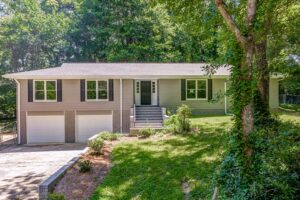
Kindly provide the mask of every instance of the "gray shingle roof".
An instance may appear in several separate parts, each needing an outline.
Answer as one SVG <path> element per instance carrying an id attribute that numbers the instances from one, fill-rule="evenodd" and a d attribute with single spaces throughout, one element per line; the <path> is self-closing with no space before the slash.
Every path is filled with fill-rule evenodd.
<path id="1" fill-rule="evenodd" d="M 71 79 L 84 78 L 169 78 L 192 77 L 207 76 L 207 70 L 204 68 L 210 64 L 200 63 L 196 63 L 192 64 L 188 63 L 64 63 L 61 67 L 57 67 L 37 70 L 31 71 L 22 72 L 4 75 L 3 77 L 8 78 L 20 79 L 49 78 Z M 228 77 L 230 73 L 229 67 L 223 66 L 217 69 L 213 75 L 213 77 Z"/>

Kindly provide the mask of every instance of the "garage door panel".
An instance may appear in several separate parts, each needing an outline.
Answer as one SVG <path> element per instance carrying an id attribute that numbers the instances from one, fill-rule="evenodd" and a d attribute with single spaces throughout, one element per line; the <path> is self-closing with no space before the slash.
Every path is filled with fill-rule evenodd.
<path id="1" fill-rule="evenodd" d="M 49 116 L 27 116 L 27 143 L 64 143 L 65 141 L 65 127 L 64 116 L 62 115 L 53 115 Z"/>
<path id="2" fill-rule="evenodd" d="M 77 142 L 87 142 L 88 138 L 89 138 L 98 133 L 102 131 L 112 131 L 112 115 L 77 115 L 77 121 L 76 119 L 77 129 Z"/>

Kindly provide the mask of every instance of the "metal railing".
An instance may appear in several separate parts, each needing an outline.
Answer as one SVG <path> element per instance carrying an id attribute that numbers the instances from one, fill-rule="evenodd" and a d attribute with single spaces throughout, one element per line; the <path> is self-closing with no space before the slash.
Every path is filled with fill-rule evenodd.
<path id="1" fill-rule="evenodd" d="M 136 105 L 134 104 L 133 112 L 134 118 L 134 124 L 136 120 Z"/>

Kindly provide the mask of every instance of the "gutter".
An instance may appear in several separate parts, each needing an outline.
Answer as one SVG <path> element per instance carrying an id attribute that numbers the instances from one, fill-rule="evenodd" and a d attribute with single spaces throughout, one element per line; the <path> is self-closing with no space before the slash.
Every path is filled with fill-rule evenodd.
<path id="1" fill-rule="evenodd" d="M 225 91 L 224 99 L 225 103 L 224 101 L 225 106 L 224 111 L 226 116 L 227 114 L 227 93 L 226 95 L 227 91 L 227 83 L 225 80 L 224 87 L 224 93 Z"/>
<path id="2" fill-rule="evenodd" d="M 120 133 L 123 133 L 123 125 L 122 127 L 123 123 L 123 81 L 121 77 L 120 79 Z"/>
<path id="3" fill-rule="evenodd" d="M 16 79 L 14 79 L 17 84 L 17 95 L 16 93 L 17 99 L 17 130 L 18 140 L 18 144 L 21 144 L 20 133 L 20 82 Z"/>

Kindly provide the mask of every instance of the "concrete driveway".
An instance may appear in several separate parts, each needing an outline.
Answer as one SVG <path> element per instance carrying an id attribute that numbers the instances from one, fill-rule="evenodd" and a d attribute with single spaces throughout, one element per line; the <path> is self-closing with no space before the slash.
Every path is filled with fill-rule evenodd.
<path id="1" fill-rule="evenodd" d="M 12 146 L 0 151 L 0 199 L 37 199 L 38 197 L 37 189 L 39 184 L 49 176 L 74 157 L 80 154 L 84 149 L 86 145 L 82 144 L 65 144 L 61 145 L 55 145 L 33 146 Z"/>

